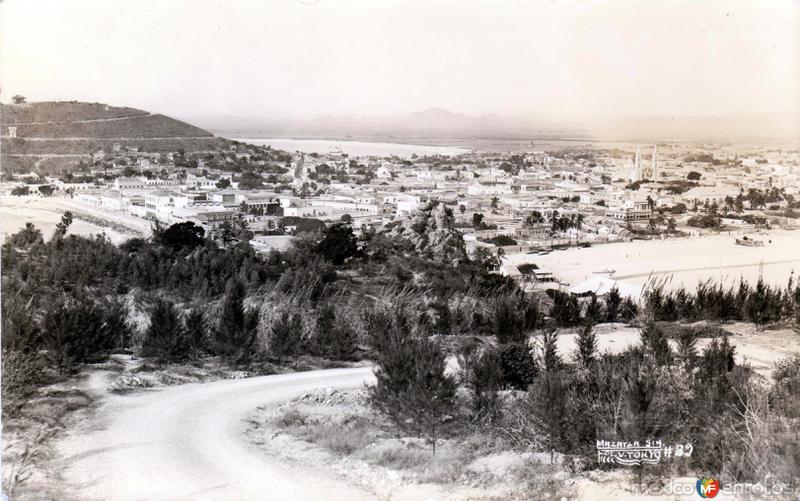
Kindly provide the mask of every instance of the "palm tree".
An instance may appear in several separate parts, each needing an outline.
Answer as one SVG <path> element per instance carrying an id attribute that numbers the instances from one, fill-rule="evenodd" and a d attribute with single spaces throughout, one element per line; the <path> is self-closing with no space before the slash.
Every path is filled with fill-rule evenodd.
<path id="1" fill-rule="evenodd" d="M 553 210 L 553 211 L 551 215 L 551 219 L 552 231 L 554 232 L 558 229 L 559 219 L 559 214 L 557 210 Z"/>
<path id="2" fill-rule="evenodd" d="M 676 222 L 674 218 L 669 218 L 667 222 L 667 229 L 668 233 L 675 233 L 676 231 Z"/>

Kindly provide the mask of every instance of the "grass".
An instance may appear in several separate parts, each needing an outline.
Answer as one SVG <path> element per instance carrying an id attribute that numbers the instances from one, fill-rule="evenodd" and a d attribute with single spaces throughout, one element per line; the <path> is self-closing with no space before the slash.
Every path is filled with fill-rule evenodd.
<path id="1" fill-rule="evenodd" d="M 51 443 L 72 420 L 77 419 L 77 413 L 88 409 L 93 403 L 91 396 L 83 391 L 75 388 L 67 389 L 57 386 L 41 388 L 31 394 L 30 398 L 11 415 L 4 416 L 2 461 L 3 465 L 3 490 L 7 495 L 19 498 L 49 499 L 58 497 L 59 483 L 55 469 L 47 463 L 51 455 Z"/>
<path id="2" fill-rule="evenodd" d="M 318 416 L 312 416 L 294 407 L 290 407 L 273 419 L 272 424 L 305 441 L 316 444 L 340 456 L 348 456 L 364 449 L 377 438 L 377 431 L 367 418 L 360 416 L 347 416 L 342 422 L 324 421 Z"/>

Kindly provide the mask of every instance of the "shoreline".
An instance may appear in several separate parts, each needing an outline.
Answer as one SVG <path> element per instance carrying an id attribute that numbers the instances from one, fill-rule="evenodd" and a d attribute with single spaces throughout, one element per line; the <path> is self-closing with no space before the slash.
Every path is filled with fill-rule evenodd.
<path id="1" fill-rule="evenodd" d="M 682 285 L 692 290 L 698 283 L 709 279 L 729 284 L 740 277 L 753 285 L 760 275 L 770 284 L 784 286 L 787 282 L 791 273 L 800 274 L 800 257 L 795 250 L 800 248 L 800 231 L 774 230 L 762 237 L 772 242 L 763 247 L 747 247 L 735 245 L 733 234 L 719 234 L 660 240 L 640 240 L 609 243 L 586 248 L 574 247 L 562 250 L 557 250 L 545 255 L 533 255 L 518 253 L 505 255 L 509 262 L 516 265 L 531 263 L 538 265 L 540 269 L 554 273 L 560 282 L 573 286 L 601 274 L 598 270 L 612 269 L 611 277 L 637 285 L 643 285 L 653 279 L 664 279 L 666 289 L 678 288 Z"/>

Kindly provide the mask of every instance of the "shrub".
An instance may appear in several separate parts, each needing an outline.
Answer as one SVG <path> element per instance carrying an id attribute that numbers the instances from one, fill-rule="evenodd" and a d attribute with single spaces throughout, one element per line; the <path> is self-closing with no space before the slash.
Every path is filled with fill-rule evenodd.
<path id="1" fill-rule="evenodd" d="M 256 337 L 257 315 L 253 312 L 245 311 L 244 302 L 246 291 L 243 283 L 235 279 L 230 279 L 226 285 L 226 289 L 223 301 L 219 324 L 215 332 L 215 351 L 235 366 L 248 365 L 252 357 Z"/>
<path id="2" fill-rule="evenodd" d="M 501 294 L 495 301 L 492 313 L 492 325 L 494 333 L 501 344 L 525 342 L 527 338 L 529 330 L 537 327 L 541 321 L 537 303 L 533 301 L 527 301 L 524 296 L 513 293 Z"/>
<path id="3" fill-rule="evenodd" d="M 428 339 L 410 337 L 407 332 L 392 329 L 382 341 L 376 354 L 376 385 L 369 387 L 369 401 L 373 407 L 388 418 L 397 429 L 404 432 L 425 436 L 435 454 L 437 439 L 450 431 L 456 421 L 455 380 L 445 372 L 446 358 L 440 347 Z"/>
<path id="4" fill-rule="evenodd" d="M 587 322 L 584 326 L 578 329 L 577 342 L 577 347 L 574 358 L 581 367 L 588 368 L 594 363 L 597 351 L 597 336 L 594 331 L 594 327 L 591 322 Z"/>
<path id="5" fill-rule="evenodd" d="M 338 266 L 343 264 L 346 260 L 356 255 L 358 251 L 356 239 L 350 226 L 343 223 L 336 223 L 324 229 L 322 240 L 318 243 L 316 248 L 317 252 L 333 264 Z"/>
<path id="6" fill-rule="evenodd" d="M 503 375 L 500 357 L 495 349 L 485 349 L 476 359 L 469 369 L 468 384 L 473 393 L 472 406 L 473 418 L 477 420 L 487 419 L 493 421 L 497 418 L 499 410 L 498 394 L 503 382 Z"/>
<path id="7" fill-rule="evenodd" d="M 499 346 L 498 351 L 502 377 L 502 386 L 509 389 L 526 390 L 534 380 L 537 372 L 537 368 L 527 343 L 511 343 Z"/>
<path id="8" fill-rule="evenodd" d="M 270 328 L 269 343 L 269 351 L 271 356 L 279 363 L 285 358 L 296 354 L 301 343 L 303 330 L 302 321 L 300 314 L 284 311 L 274 319 Z"/>
<path id="9" fill-rule="evenodd" d="M 187 312 L 184 318 L 184 322 L 186 333 L 190 341 L 193 356 L 198 356 L 208 350 L 208 343 L 207 334 L 208 328 L 202 311 L 198 308 Z"/>
<path id="10" fill-rule="evenodd" d="M 2 373 L 0 377 L 0 395 L 2 395 L 2 405 L 3 413 L 13 415 L 17 403 L 27 395 L 29 391 L 39 384 L 43 375 L 41 360 L 36 354 L 28 353 L 18 350 L 4 349 L 2 351 L 2 362 L 0 366 Z"/>
<path id="11" fill-rule="evenodd" d="M 673 354 L 667 338 L 662 329 L 657 326 L 654 321 L 648 319 L 640 331 L 640 337 L 643 349 L 654 358 L 655 362 L 659 365 L 667 365 L 671 364 L 673 358 Z"/>
<path id="12" fill-rule="evenodd" d="M 576 297 L 573 295 L 562 291 L 554 290 L 552 292 L 553 304 L 550 311 L 550 316 L 561 326 L 572 326 L 578 324 L 581 320 L 581 310 Z"/>
<path id="13" fill-rule="evenodd" d="M 42 344 L 46 351 L 46 359 L 62 373 L 73 369 L 80 363 L 104 361 L 130 329 L 118 308 L 96 304 L 88 300 L 72 300 L 57 305 L 48 311 L 42 320 Z"/>
<path id="14" fill-rule="evenodd" d="M 156 240 L 168 247 L 174 250 L 179 250 L 185 248 L 194 249 L 202 244 L 205 230 L 201 227 L 192 222 L 188 221 L 186 222 L 173 224 L 163 231 L 157 230 L 155 233 Z"/>
<path id="15" fill-rule="evenodd" d="M 358 347 L 358 338 L 355 330 L 342 315 L 336 316 L 334 305 L 326 304 L 317 308 L 314 341 L 314 348 L 317 353 L 334 360 L 354 360 Z"/>
<path id="16" fill-rule="evenodd" d="M 156 304 L 150 320 L 150 324 L 146 332 L 140 355 L 147 357 L 154 358 L 162 362 L 179 362 L 189 358 L 192 350 L 192 341 L 180 319 L 179 315 L 175 307 L 170 301 L 160 300 Z"/>

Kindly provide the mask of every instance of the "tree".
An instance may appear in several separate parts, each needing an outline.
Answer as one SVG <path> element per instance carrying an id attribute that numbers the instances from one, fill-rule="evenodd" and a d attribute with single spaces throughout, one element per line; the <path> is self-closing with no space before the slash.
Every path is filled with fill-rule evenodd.
<path id="1" fill-rule="evenodd" d="M 204 316 L 203 312 L 200 308 L 196 308 L 187 312 L 184 318 L 184 323 L 186 334 L 190 341 L 192 350 L 192 356 L 196 356 L 205 352 L 208 348 L 207 332 L 208 328 Z"/>
<path id="2" fill-rule="evenodd" d="M 585 310 L 584 316 L 586 321 L 590 322 L 594 324 L 598 323 L 602 321 L 603 315 L 602 306 L 595 294 L 592 294 L 588 303 Z"/>
<path id="3" fill-rule="evenodd" d="M 42 339 L 42 346 L 45 350 L 46 358 L 62 373 L 72 370 L 77 364 L 89 362 L 101 362 L 106 360 L 112 349 L 118 346 L 120 340 L 129 335 L 130 328 L 122 315 L 122 310 L 114 305 L 104 306 L 85 298 L 71 298 L 71 299 L 51 307 L 44 316 L 41 327 Z"/>
<path id="4" fill-rule="evenodd" d="M 325 304 L 318 307 L 315 329 L 315 352 L 334 360 L 349 360 L 353 359 L 357 350 L 357 334 L 349 324 L 336 315 L 334 306 L 330 304 Z"/>
<path id="5" fill-rule="evenodd" d="M 640 331 L 640 338 L 645 352 L 651 355 L 657 365 L 670 365 L 674 356 L 665 334 L 662 329 L 658 327 L 652 319 L 648 319 Z"/>
<path id="6" fill-rule="evenodd" d="M 498 348 L 503 387 L 510 389 L 526 390 L 535 379 L 538 369 L 529 347 L 527 343 L 510 343 L 501 345 Z"/>
<path id="7" fill-rule="evenodd" d="M 700 172 L 694 171 L 690 171 L 687 175 L 687 179 L 691 181 L 696 181 L 700 180 L 702 176 Z"/>
<path id="8" fill-rule="evenodd" d="M 449 431 L 456 422 L 456 383 L 453 377 L 446 373 L 446 357 L 437 344 L 425 338 L 410 338 L 407 333 L 393 329 L 386 335 L 391 337 L 377 354 L 375 371 L 376 385 L 369 387 L 369 401 L 373 407 L 388 418 L 401 431 L 425 436 L 435 454 L 437 440 Z"/>
<path id="9" fill-rule="evenodd" d="M 215 351 L 235 366 L 246 365 L 250 362 L 256 337 L 257 317 L 255 313 L 246 311 L 244 307 L 244 299 L 246 295 L 245 285 L 241 281 L 232 278 L 227 281 L 218 328 L 215 333 Z"/>
<path id="10" fill-rule="evenodd" d="M 351 224 L 352 222 L 352 216 L 349 214 L 343 214 L 340 219 L 341 223 L 347 224 Z"/>
<path id="11" fill-rule="evenodd" d="M 205 232 L 203 228 L 190 221 L 180 223 L 176 223 L 170 226 L 165 230 L 155 232 L 155 236 L 158 241 L 164 245 L 176 251 L 186 248 L 193 249 L 199 246 L 203 243 Z"/>
<path id="12" fill-rule="evenodd" d="M 498 258 L 492 253 L 488 247 L 478 246 L 473 251 L 471 258 L 474 263 L 482 270 L 485 272 L 490 272 L 499 266 Z"/>
<path id="13" fill-rule="evenodd" d="M 696 347 L 697 339 L 694 332 L 690 329 L 687 328 L 680 331 L 677 337 L 677 354 L 679 359 L 686 367 L 690 368 L 694 367 L 697 356 L 697 349 Z"/>
<path id="14" fill-rule="evenodd" d="M 675 233 L 676 231 L 676 220 L 673 218 L 669 218 L 667 221 L 667 232 L 671 234 Z"/>
<path id="15" fill-rule="evenodd" d="M 584 326 L 578 329 L 577 343 L 577 347 L 574 358 L 578 364 L 584 368 L 589 368 L 594 363 L 597 351 L 597 336 L 594 330 L 593 324 L 588 320 Z"/>
<path id="16" fill-rule="evenodd" d="M 358 251 L 357 240 L 353 233 L 352 229 L 349 225 L 341 223 L 336 223 L 328 227 L 324 230 L 322 240 L 318 243 L 316 248 L 317 252 L 333 264 L 338 266 L 343 264 L 346 260 L 356 255 Z"/>
<path id="17" fill-rule="evenodd" d="M 553 304 L 550 311 L 550 314 L 560 326 L 570 326 L 578 324 L 581 319 L 581 310 L 576 297 L 566 292 L 556 290 L 553 293 Z"/>
<path id="18" fill-rule="evenodd" d="M 559 370 L 563 367 L 563 362 L 557 348 L 558 332 L 555 328 L 545 330 L 542 337 L 543 363 L 545 372 L 555 372 Z"/>
<path id="19" fill-rule="evenodd" d="M 499 407 L 498 393 L 503 383 L 503 376 L 500 357 L 495 349 L 488 348 L 483 350 L 470 367 L 467 374 L 467 383 L 472 392 L 472 410 L 474 419 L 478 420 L 487 419 L 492 422 L 498 417 Z"/>
<path id="20" fill-rule="evenodd" d="M 474 229 L 479 229 L 483 226 L 484 222 L 483 223 L 484 215 L 481 213 L 473 213 L 472 220 L 472 224 Z"/>
<path id="21" fill-rule="evenodd" d="M 495 196 L 491 199 L 490 205 L 493 210 L 495 210 L 498 208 L 499 198 Z"/>
<path id="22" fill-rule="evenodd" d="M 230 187 L 231 185 L 230 180 L 226 178 L 221 178 L 223 179 L 218 180 L 215 186 L 219 189 L 225 189 Z"/>
<path id="23" fill-rule="evenodd" d="M 607 322 L 617 322 L 620 311 L 622 302 L 622 298 L 617 287 L 615 285 L 606 296 L 605 301 L 605 318 Z"/>
<path id="24" fill-rule="evenodd" d="M 24 228 L 9 237 L 8 242 L 11 246 L 22 249 L 28 249 L 37 244 L 43 243 L 42 233 L 33 223 L 27 222 Z"/>
<path id="25" fill-rule="evenodd" d="M 154 358 L 161 362 L 180 362 L 189 358 L 192 350 L 191 341 L 176 309 L 172 303 L 166 300 L 161 300 L 156 303 L 155 308 L 150 318 L 150 324 L 146 332 L 141 352 L 142 357 Z"/>
<path id="26" fill-rule="evenodd" d="M 71 211 L 67 211 L 62 214 L 61 220 L 56 226 L 54 234 L 54 238 L 59 239 L 64 237 L 73 221 L 73 215 Z"/>
<path id="27" fill-rule="evenodd" d="M 536 225 L 544 223 L 544 218 L 539 210 L 535 210 L 526 218 L 525 225 L 532 227 Z"/>
<path id="28" fill-rule="evenodd" d="M 537 304 L 533 302 L 527 302 L 524 297 L 518 297 L 512 294 L 499 295 L 494 304 L 492 312 L 492 328 L 500 344 L 515 343 L 523 343 L 527 341 L 528 330 L 536 327 L 539 322 L 539 314 Z"/>
<path id="29" fill-rule="evenodd" d="M 749 320 L 756 324 L 757 329 L 761 329 L 767 323 L 774 320 L 774 313 L 776 304 L 769 288 L 760 276 L 755 287 L 749 295 L 745 307 L 745 312 Z"/>
<path id="30" fill-rule="evenodd" d="M 55 190 L 51 187 L 53 186 L 45 185 L 41 185 L 38 187 L 38 191 L 44 196 L 51 196 L 54 191 Z"/>
<path id="31" fill-rule="evenodd" d="M 296 354 L 301 342 L 303 329 L 302 322 L 302 317 L 298 314 L 287 311 L 283 311 L 272 323 L 270 327 L 269 344 L 270 355 L 279 363 L 286 357 L 290 357 Z"/>

